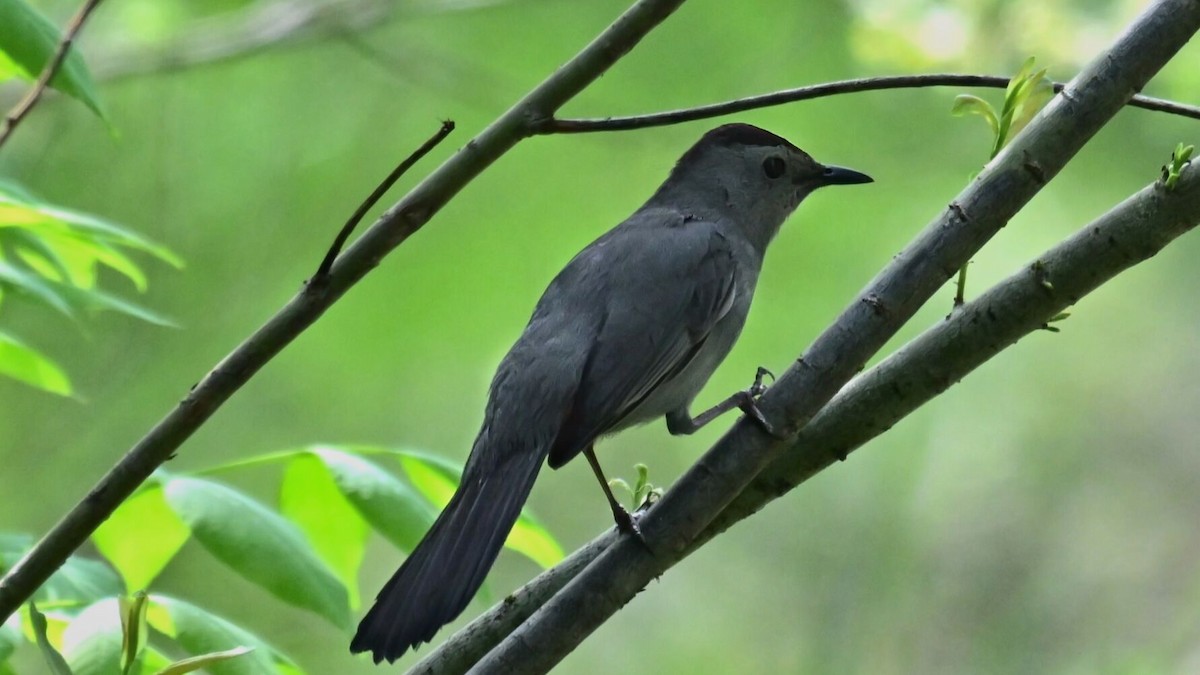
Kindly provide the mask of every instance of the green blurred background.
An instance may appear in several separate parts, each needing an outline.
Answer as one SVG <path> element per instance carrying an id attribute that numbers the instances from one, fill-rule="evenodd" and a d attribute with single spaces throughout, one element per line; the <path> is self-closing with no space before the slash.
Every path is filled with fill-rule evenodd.
<path id="1" fill-rule="evenodd" d="M 1079 304 L 1058 332 L 1030 336 L 862 450 L 688 559 L 642 593 L 561 665 L 560 673 L 1200 672 L 1200 386 L 1198 237 L 1192 234 Z M 116 135 L 75 102 L 55 95 L 33 114 L 0 156 L 0 169 L 54 202 L 102 215 L 164 242 L 187 259 L 183 272 L 150 261 L 151 288 L 142 301 L 179 321 L 178 331 L 105 314 L 81 331 L 33 303 L 7 299 L 4 324 L 68 368 L 84 401 L 60 398 L 0 379 L 0 530 L 42 533 L 212 366 L 301 287 L 344 218 L 394 164 L 450 117 L 460 129 L 386 199 L 388 203 L 569 57 L 627 6 L 626 0 L 565 0 L 350 2 L 320 29 L 221 61 L 184 67 L 169 57 L 223 35 L 268 3 L 240 0 L 113 0 L 101 7 L 80 44 L 99 77 Z M 504 157 L 265 369 L 187 443 L 170 467 L 185 471 L 313 442 L 380 444 L 424 449 L 461 462 L 477 429 L 490 376 L 550 278 L 575 252 L 639 206 L 689 144 L 719 120 L 637 132 L 533 138 Z M 674 108 L 824 81 L 876 74 L 952 71 L 1010 74 L 1031 54 L 1063 81 L 1110 41 L 1145 3 L 1120 0 L 692 1 L 562 112 L 569 116 L 602 116 Z M 874 92 L 736 115 L 785 136 L 819 159 L 872 173 L 874 186 L 822 192 L 807 201 L 773 245 L 745 334 L 698 402 L 706 405 L 747 384 L 758 364 L 780 371 L 961 188 L 987 157 L 989 138 L 982 121 L 949 116 L 956 89 Z M 1177 142 L 1200 141 L 1200 123 L 1144 111 L 1125 110 L 974 260 L 967 293 L 972 297 L 1153 179 Z M 160 579 L 156 591 L 183 596 L 257 631 L 314 673 L 376 672 L 347 652 L 348 636 L 233 575 L 191 543 Z M 586 464 L 578 462 L 540 479 L 530 506 L 570 550 L 612 524 Z M 692 438 L 671 438 L 659 422 L 604 442 L 600 454 L 609 473 L 631 476 L 634 462 L 648 463 L 654 483 L 669 484 L 728 426 L 726 422 Z M 1200 45 L 1193 44 L 1150 84 L 1146 93 L 1200 103 Z M 369 598 L 402 556 L 377 538 L 360 579 Z M 497 596 L 538 572 L 525 558 L 505 552 L 490 581 Z M 947 286 L 911 323 L 889 350 L 946 315 L 953 293 Z M 235 484 L 273 502 L 279 472 L 263 469 L 236 475 Z M 62 25 L 76 3 L 48 0 L 33 3 Z M 363 27 L 350 20 L 363 5 L 380 11 Z M 6 109 L 22 90 L 0 89 Z M 110 287 L 134 293 L 113 274 Z"/>

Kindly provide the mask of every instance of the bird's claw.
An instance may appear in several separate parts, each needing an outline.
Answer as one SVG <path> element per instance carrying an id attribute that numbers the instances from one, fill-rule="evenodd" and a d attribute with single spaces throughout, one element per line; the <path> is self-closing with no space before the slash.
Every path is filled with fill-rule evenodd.
<path id="1" fill-rule="evenodd" d="M 772 371 L 760 366 L 757 369 L 753 383 L 748 392 L 752 398 L 758 398 L 767 391 L 768 387 L 763 382 L 764 376 L 769 376 L 773 382 L 777 379 Z"/>
<path id="2" fill-rule="evenodd" d="M 617 529 L 619 533 L 631 535 L 648 548 L 647 543 L 641 531 L 635 516 L 619 506 L 613 509 L 613 514 Z"/>
<path id="3" fill-rule="evenodd" d="M 790 438 L 790 434 L 777 430 L 765 417 L 757 404 L 757 399 L 767 391 L 768 387 L 763 382 L 764 377 L 769 376 L 773 383 L 776 379 L 774 373 L 764 367 L 759 366 L 757 370 L 753 383 L 750 388 L 743 392 L 743 396 L 739 402 L 738 406 L 745 414 L 751 418 L 767 433 L 776 439 L 785 440 Z"/>

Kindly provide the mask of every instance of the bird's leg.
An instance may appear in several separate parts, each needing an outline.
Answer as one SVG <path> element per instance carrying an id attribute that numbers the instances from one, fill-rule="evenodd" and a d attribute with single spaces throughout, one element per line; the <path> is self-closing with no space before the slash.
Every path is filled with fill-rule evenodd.
<path id="1" fill-rule="evenodd" d="M 735 408 L 739 409 L 757 423 L 762 429 L 775 438 L 786 439 L 787 435 L 780 432 L 767 420 L 757 405 L 757 399 L 768 389 L 763 383 L 764 376 L 770 376 L 773 380 L 775 375 L 765 368 L 759 366 L 752 386 L 745 390 L 736 392 L 716 405 L 693 418 L 686 409 L 668 413 L 666 417 L 668 431 L 673 435 L 691 435 L 718 417 Z"/>
<path id="2" fill-rule="evenodd" d="M 602 469 L 599 464 L 594 452 L 594 446 L 590 445 L 582 451 L 603 490 L 612 512 L 618 531 L 632 534 L 644 542 L 641 532 L 634 517 L 621 506 L 614 496 Z"/>

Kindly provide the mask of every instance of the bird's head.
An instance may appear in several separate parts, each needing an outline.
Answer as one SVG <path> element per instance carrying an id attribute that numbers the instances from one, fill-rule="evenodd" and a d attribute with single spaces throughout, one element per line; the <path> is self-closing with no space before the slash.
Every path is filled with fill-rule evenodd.
<path id="1" fill-rule="evenodd" d="M 820 187 L 873 182 L 870 176 L 848 168 L 824 165 L 814 160 L 810 155 L 782 137 L 752 125 L 738 123 L 720 126 L 708 132 L 680 158 L 668 179 L 652 200 L 673 206 L 732 219 L 746 229 L 751 238 L 765 246 L 790 214 L 807 195 Z"/>

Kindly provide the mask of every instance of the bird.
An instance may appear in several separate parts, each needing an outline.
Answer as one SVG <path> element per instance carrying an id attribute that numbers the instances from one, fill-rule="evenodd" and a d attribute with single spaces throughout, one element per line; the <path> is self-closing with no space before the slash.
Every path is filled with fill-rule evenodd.
<path id="1" fill-rule="evenodd" d="M 371 652 L 374 662 L 392 661 L 435 636 L 439 629 L 462 613 L 485 579 L 531 491 L 544 461 L 554 470 L 583 453 L 600 482 L 619 529 L 640 537 L 635 521 L 614 499 L 592 448 L 598 438 L 663 417 L 670 435 L 690 434 L 736 407 L 774 434 L 774 430 L 755 405 L 766 371 L 760 367 L 753 385 L 694 417 L 690 412 L 691 403 L 736 342 L 747 316 L 767 247 L 802 200 L 819 187 L 873 182 L 868 175 L 845 167 L 823 165 L 780 135 L 745 123 L 731 123 L 708 131 L 680 157 L 663 184 L 629 217 L 579 252 L 549 284 L 520 336 L 499 365 L 491 384 L 482 422 L 455 493 L 427 533 L 379 593 L 351 641 L 351 652 Z"/>

